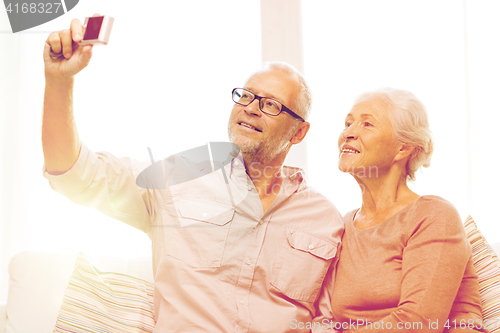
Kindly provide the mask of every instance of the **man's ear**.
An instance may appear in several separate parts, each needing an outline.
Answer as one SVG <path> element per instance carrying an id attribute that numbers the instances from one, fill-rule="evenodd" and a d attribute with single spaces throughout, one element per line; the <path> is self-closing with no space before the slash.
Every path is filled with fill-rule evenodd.
<path id="1" fill-rule="evenodd" d="M 290 141 L 293 144 L 297 144 L 301 142 L 305 137 L 310 127 L 310 123 L 308 122 L 302 122 L 297 129 L 294 135 Z"/>
<path id="2" fill-rule="evenodd" d="M 400 149 L 398 153 L 395 157 L 395 161 L 398 161 L 403 160 L 409 157 L 415 149 L 415 147 L 410 145 L 404 144 L 400 147 Z"/>

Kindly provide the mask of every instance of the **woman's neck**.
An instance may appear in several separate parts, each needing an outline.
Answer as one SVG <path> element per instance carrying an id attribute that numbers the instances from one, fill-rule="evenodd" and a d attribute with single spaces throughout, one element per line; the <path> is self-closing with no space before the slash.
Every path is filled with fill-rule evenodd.
<path id="1" fill-rule="evenodd" d="M 420 196 L 409 189 L 404 178 L 399 176 L 400 174 L 396 173 L 374 178 L 356 178 L 362 191 L 362 206 L 356 215 L 355 220 L 355 226 L 359 229 L 364 229 L 381 224 L 393 215 L 415 201 Z"/>

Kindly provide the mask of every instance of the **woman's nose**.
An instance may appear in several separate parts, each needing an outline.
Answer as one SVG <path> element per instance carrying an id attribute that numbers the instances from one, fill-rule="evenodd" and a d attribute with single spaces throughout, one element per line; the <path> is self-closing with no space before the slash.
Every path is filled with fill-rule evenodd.
<path id="1" fill-rule="evenodd" d="M 354 127 L 354 125 L 351 125 L 343 130 L 341 133 L 341 137 L 345 140 L 350 139 L 357 139 L 358 137 L 357 132 Z"/>

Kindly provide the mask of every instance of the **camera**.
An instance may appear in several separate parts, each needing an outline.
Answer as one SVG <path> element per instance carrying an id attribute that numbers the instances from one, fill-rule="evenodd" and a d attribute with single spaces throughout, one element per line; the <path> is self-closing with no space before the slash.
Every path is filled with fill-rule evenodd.
<path id="1" fill-rule="evenodd" d="M 84 24 L 85 28 L 86 26 L 84 36 L 82 41 L 77 44 L 81 45 L 90 45 L 88 44 L 97 45 L 107 45 L 111 32 L 114 20 L 111 16 L 96 16 L 92 17 L 87 17 Z"/>
<path id="2" fill-rule="evenodd" d="M 78 43 L 73 43 L 73 51 L 80 45 L 107 45 L 110 35 L 114 20 L 111 16 L 94 16 L 92 17 L 87 17 L 84 22 L 85 30 L 84 36 L 82 41 Z M 59 60 L 64 57 L 62 53 L 63 52 L 55 54 L 51 49 L 49 55 L 51 59 L 55 60 Z"/>

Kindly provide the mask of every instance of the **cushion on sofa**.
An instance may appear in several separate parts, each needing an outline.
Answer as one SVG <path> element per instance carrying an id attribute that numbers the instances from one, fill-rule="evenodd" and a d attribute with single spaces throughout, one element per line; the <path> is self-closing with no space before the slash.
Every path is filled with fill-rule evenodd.
<path id="1" fill-rule="evenodd" d="M 68 284 L 54 330 L 59 333 L 78 332 L 113 332 L 120 333 L 124 332 L 139 333 L 153 332 L 155 324 L 153 310 L 153 284 L 142 279 L 123 274 L 110 272 L 102 272 L 91 265 L 81 252 L 77 257 L 72 275 Z"/>
<path id="2" fill-rule="evenodd" d="M 37 252 L 23 252 L 13 256 L 8 265 L 9 281 L 7 307 L 6 333 L 28 332 L 33 333 L 52 332 L 64 294 L 65 289 L 71 276 L 76 255 L 66 254 L 68 255 Z"/>
<path id="3" fill-rule="evenodd" d="M 472 249 L 472 257 L 478 276 L 479 288 L 482 305 L 482 313 L 485 326 L 491 333 L 500 332 L 500 269 L 498 257 L 495 252 L 488 243 L 478 228 L 471 216 L 469 216 L 464 223 L 465 230 Z"/>
<path id="4" fill-rule="evenodd" d="M 7 319 L 4 333 L 45 333 L 53 331 L 66 290 L 74 269 L 77 254 L 66 254 L 29 251 L 16 254 L 11 258 L 8 269 L 9 277 L 8 297 L 6 309 Z M 148 281 L 153 281 L 152 262 L 151 257 L 126 258 L 106 257 L 96 255 L 89 257 L 92 263 L 102 271 L 106 270 L 135 276 Z"/>

